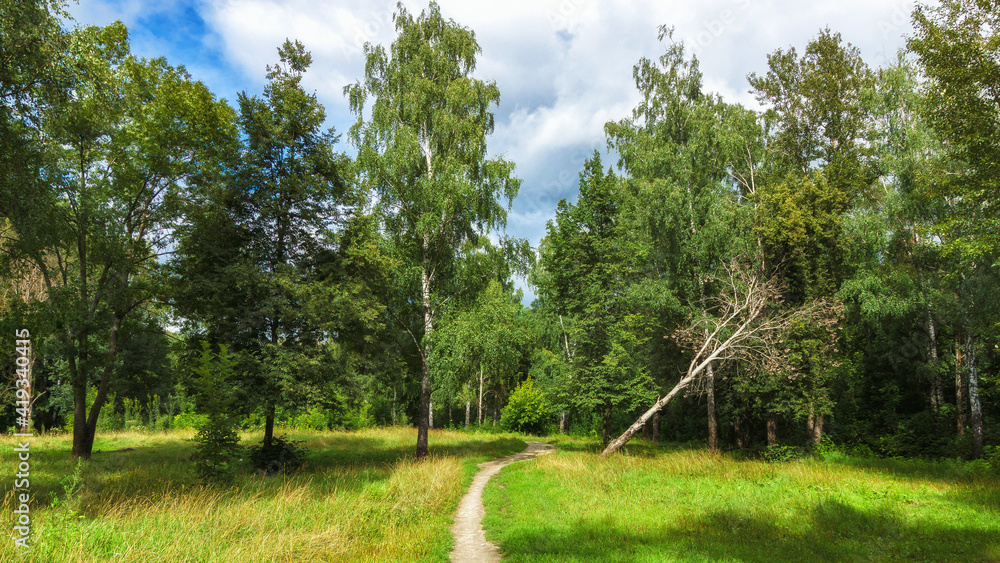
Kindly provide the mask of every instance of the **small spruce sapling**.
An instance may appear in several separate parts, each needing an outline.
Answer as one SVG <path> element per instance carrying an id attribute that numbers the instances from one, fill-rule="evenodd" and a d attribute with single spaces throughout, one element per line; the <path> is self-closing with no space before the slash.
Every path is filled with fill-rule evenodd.
<path id="1" fill-rule="evenodd" d="M 235 369 L 236 359 L 228 350 L 226 345 L 220 345 L 218 354 L 213 356 L 210 346 L 207 342 L 202 342 L 202 349 L 194 370 L 196 387 L 199 393 L 198 402 L 198 409 L 205 417 L 205 421 L 199 428 L 196 438 L 198 455 L 197 463 L 198 471 L 206 482 L 224 482 L 232 479 L 233 471 L 230 460 L 239 454 L 240 449 L 237 429 L 238 421 L 234 406 L 236 398 L 231 380 Z"/>

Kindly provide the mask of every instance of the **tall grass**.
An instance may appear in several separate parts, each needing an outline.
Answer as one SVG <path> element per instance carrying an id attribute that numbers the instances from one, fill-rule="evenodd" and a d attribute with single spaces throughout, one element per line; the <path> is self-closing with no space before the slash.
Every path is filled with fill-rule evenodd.
<path id="1" fill-rule="evenodd" d="M 562 444 L 561 451 L 529 463 L 510 466 L 488 485 L 485 495 L 487 538 L 498 544 L 507 561 L 876 561 L 889 560 L 1000 561 L 1000 482 L 994 474 L 971 474 L 952 462 L 880 461 L 837 456 L 773 464 L 759 461 L 739 461 L 701 450 L 661 448 L 638 444 L 629 454 L 600 460 L 588 445 Z"/>
<path id="2" fill-rule="evenodd" d="M 98 437 L 92 461 L 83 465 L 81 494 L 68 494 L 61 482 L 74 471 L 69 458 L 70 439 L 64 435 L 31 440 L 32 503 L 32 548 L 27 551 L 15 547 L 12 540 L 0 539 L 0 561 L 109 561 L 132 562 L 167 561 L 213 562 L 332 561 L 446 561 L 451 544 L 450 519 L 479 462 L 513 453 L 525 447 L 522 441 L 510 436 L 474 436 L 441 430 L 431 432 L 430 459 L 417 463 L 412 457 L 416 431 L 396 428 L 347 433 L 319 432 L 292 435 L 312 451 L 307 466 L 291 476 L 262 477 L 244 465 L 231 487 L 201 486 L 189 457 L 194 453 L 193 432 L 164 434 L 121 433 Z M 12 516 L 15 461 L 11 443 L 0 446 L 0 475 L 9 475 L 3 511 Z M 5 517 L 0 532 L 12 537 L 12 518 Z M 259 440 L 259 434 L 248 434 L 243 442 Z M 134 451 L 109 453 L 122 447 L 136 447 Z"/>

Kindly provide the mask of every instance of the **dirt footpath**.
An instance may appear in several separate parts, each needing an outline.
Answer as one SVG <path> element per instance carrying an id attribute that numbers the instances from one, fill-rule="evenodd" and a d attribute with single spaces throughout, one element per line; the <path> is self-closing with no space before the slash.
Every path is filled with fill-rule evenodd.
<path id="1" fill-rule="evenodd" d="M 481 523 L 484 512 L 482 497 L 485 486 L 489 479 L 505 466 L 517 461 L 530 459 L 542 454 L 551 453 L 554 449 L 553 445 L 540 442 L 527 442 L 527 448 L 521 452 L 510 456 L 479 464 L 480 471 L 476 473 L 468 492 L 463 497 L 460 503 L 452 530 L 456 545 L 450 554 L 451 563 L 466 563 L 497 562 L 501 560 L 496 546 L 486 541 Z"/>

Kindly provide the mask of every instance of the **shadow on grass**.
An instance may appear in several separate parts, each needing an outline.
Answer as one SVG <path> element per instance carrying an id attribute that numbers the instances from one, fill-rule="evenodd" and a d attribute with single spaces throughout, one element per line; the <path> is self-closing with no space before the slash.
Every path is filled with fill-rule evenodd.
<path id="1" fill-rule="evenodd" d="M 640 457 L 652 457 L 670 452 L 684 451 L 707 450 L 702 444 L 655 442 L 639 438 L 633 438 L 619 451 L 625 455 Z M 570 452 L 579 452 L 595 454 L 599 454 L 603 451 L 604 447 L 599 440 L 582 438 L 565 437 L 557 435 L 539 439 L 554 445 L 560 450 Z"/>
<path id="2" fill-rule="evenodd" d="M 621 523 L 583 521 L 567 531 L 545 526 L 527 532 L 513 533 L 501 542 L 501 550 L 505 557 L 516 561 L 530 561 L 538 559 L 566 561 L 657 561 L 664 560 L 815 561 L 923 560 L 946 561 L 996 561 L 1000 556 L 1000 537 L 995 530 L 962 528 L 906 522 L 893 510 L 863 511 L 834 500 L 826 500 L 816 505 L 795 528 L 784 527 L 762 518 L 750 517 L 737 511 L 726 511 L 664 523 L 663 527 L 645 532 L 621 530 Z"/>
<path id="3" fill-rule="evenodd" d="M 89 516 L 97 516 L 95 507 L 107 508 L 141 499 L 155 500 L 169 494 L 185 496 L 198 493 L 202 488 L 192 456 L 196 454 L 195 442 L 184 437 L 155 435 L 155 440 L 143 442 L 144 436 L 117 437 L 112 436 L 98 438 L 91 460 L 83 463 L 82 511 Z M 299 471 L 288 476 L 261 477 L 247 462 L 235 459 L 236 479 L 233 485 L 219 487 L 224 494 L 237 496 L 252 491 L 267 496 L 280 494 L 282 483 L 289 479 L 309 482 L 319 495 L 333 490 L 358 491 L 389 478 L 398 462 L 414 458 L 416 442 L 403 444 L 400 439 L 351 433 L 290 433 L 286 437 L 304 441 L 309 450 L 305 466 Z M 48 507 L 54 498 L 65 496 L 64 484 L 73 473 L 76 462 L 70 459 L 62 439 L 57 439 L 44 447 L 32 443 L 31 460 L 31 482 L 33 503 L 40 508 Z M 525 442 L 508 436 L 484 436 L 477 438 L 446 437 L 437 443 L 432 432 L 429 449 L 431 456 L 455 456 L 467 462 L 503 457 L 522 450 Z M 0 462 L 0 471 L 14 476 L 16 459 L 8 445 Z M 259 437 L 251 436 L 243 445 L 259 443 Z M 136 448 L 129 451 L 110 451 L 128 447 Z"/>

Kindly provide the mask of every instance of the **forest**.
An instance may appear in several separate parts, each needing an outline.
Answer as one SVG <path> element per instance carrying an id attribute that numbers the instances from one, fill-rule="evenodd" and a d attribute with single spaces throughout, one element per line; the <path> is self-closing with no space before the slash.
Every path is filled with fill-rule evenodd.
<path id="1" fill-rule="evenodd" d="M 747 74 L 747 86 L 764 110 L 748 109 L 706 89 L 698 60 L 666 24 L 659 28 L 661 55 L 629 62 L 641 103 L 604 127 L 606 139 L 580 169 L 578 196 L 560 201 L 537 248 L 505 232 L 508 211 L 517 193 L 534 188 L 518 179 L 515 162 L 487 150 L 502 86 L 475 73 L 481 50 L 474 31 L 445 16 L 436 3 L 417 15 L 399 5 L 391 45 L 365 45 L 365 71 L 342 90 L 357 121 L 343 132 L 327 128 L 325 107 L 301 84 L 313 61 L 308 47 L 293 38 L 276 47 L 262 95 L 241 93 L 231 106 L 181 66 L 132 54 L 125 25 L 71 26 L 60 0 L 1 0 L 0 21 L 0 361 L 6 382 L 0 395 L 0 427 L 10 432 L 67 433 L 73 458 L 90 459 L 102 434 L 125 430 L 195 429 L 206 451 L 224 451 L 241 430 L 261 431 L 258 455 L 295 446 L 282 435 L 296 428 L 353 430 L 386 426 L 416 427 L 415 458 L 433 453 L 436 429 L 565 435 L 596 439 L 609 457 L 631 440 L 693 444 L 714 451 L 783 455 L 834 448 L 874 458 L 983 459 L 1000 464 L 1000 308 L 1000 208 L 1000 13 L 989 1 L 953 0 L 916 7 L 907 48 L 890 64 L 874 69 L 835 29 L 821 29 L 804 45 L 774 48 L 764 72 Z M 30 361 L 30 420 L 14 384 Z M 20 331 L 31 333 L 29 361 L 19 361 Z M 515 281 L 524 280 L 536 293 L 529 306 Z M 225 471 L 224 462 L 202 468 L 209 476 Z"/>

